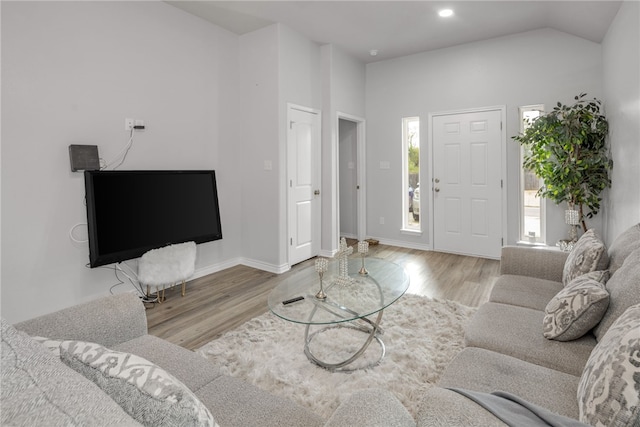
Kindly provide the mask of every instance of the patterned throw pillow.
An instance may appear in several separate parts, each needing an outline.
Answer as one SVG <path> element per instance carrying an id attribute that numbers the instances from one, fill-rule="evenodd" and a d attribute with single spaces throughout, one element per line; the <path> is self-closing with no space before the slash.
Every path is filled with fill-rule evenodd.
<path id="1" fill-rule="evenodd" d="M 590 272 L 598 270 L 604 270 L 608 267 L 609 260 L 606 248 L 602 240 L 598 237 L 593 229 L 590 229 L 579 238 L 573 249 L 569 254 L 565 262 L 562 281 L 564 286 L 568 285 L 571 281 L 577 277 Z"/>
<path id="2" fill-rule="evenodd" d="M 597 271 L 580 276 L 573 280 L 554 297 L 546 306 L 543 324 L 543 334 L 546 338 L 561 341 L 573 340 L 581 337 L 594 327 L 602 318 L 609 304 L 609 294 L 602 282 L 606 282 L 608 275 L 606 271 Z"/>
<path id="3" fill-rule="evenodd" d="M 218 426 L 210 412 L 188 388 L 174 377 L 150 361 L 135 355 L 111 350 L 94 343 L 70 340 L 58 341 L 40 337 L 33 337 L 61 358 L 63 362 L 92 381 L 114 400 L 135 420 L 146 426 L 170 425 L 189 426 Z"/>
<path id="4" fill-rule="evenodd" d="M 615 322 L 595 347 L 591 354 L 583 371 L 577 391 L 580 421 L 593 426 L 607 426 L 628 427 L 637 426 L 640 419 L 640 304 L 628 308 Z"/>

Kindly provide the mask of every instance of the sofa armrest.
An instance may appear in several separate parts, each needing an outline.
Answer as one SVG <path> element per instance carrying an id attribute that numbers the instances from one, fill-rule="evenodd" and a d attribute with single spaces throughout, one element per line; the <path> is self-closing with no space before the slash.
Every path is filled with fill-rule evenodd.
<path id="1" fill-rule="evenodd" d="M 502 248 L 501 256 L 500 271 L 501 274 L 517 275 L 533 277 L 552 281 L 561 282 L 563 273 L 564 265 L 569 253 L 546 248 L 534 247 L 506 246 Z"/>
<path id="2" fill-rule="evenodd" d="M 324 427 L 341 427 L 345 426 L 356 427 L 415 427 L 416 423 L 405 407 L 400 402 L 395 396 L 388 391 L 383 389 L 366 389 L 355 392 L 348 400 L 340 405 L 326 423 Z"/>
<path id="3" fill-rule="evenodd" d="M 109 347 L 129 340 L 147 334 L 147 322 L 144 305 L 134 293 L 123 293 L 101 298 L 19 323 L 14 326 L 32 336 L 40 336 L 55 339 L 67 339 L 94 342 Z"/>

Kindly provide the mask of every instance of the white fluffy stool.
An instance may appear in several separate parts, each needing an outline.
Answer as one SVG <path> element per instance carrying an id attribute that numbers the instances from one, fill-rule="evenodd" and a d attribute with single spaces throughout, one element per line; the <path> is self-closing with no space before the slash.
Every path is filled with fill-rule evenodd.
<path id="1" fill-rule="evenodd" d="M 164 286 L 169 285 L 173 286 L 178 282 L 182 282 L 181 296 L 184 296 L 186 291 L 186 280 L 194 274 L 196 253 L 196 244 L 192 242 L 171 245 L 156 249 L 151 250 L 142 255 L 138 263 L 138 279 L 140 283 L 147 286 L 147 294 L 149 291 L 149 286 L 163 287 L 162 296 L 162 300 L 164 299 Z M 158 293 L 158 302 L 162 301 L 159 294 Z"/>

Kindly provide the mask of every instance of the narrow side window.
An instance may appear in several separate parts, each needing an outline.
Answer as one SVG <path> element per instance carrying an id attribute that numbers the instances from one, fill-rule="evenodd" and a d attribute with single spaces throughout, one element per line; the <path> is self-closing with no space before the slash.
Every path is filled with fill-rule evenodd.
<path id="1" fill-rule="evenodd" d="M 421 223 L 424 219 L 426 214 L 421 208 L 420 189 L 420 126 L 419 117 L 407 117 L 402 119 L 402 143 L 403 173 L 402 188 L 403 198 L 402 206 L 403 230 L 421 231 Z M 422 207 L 426 207 L 423 203 Z"/>
<path id="2" fill-rule="evenodd" d="M 521 185 L 520 198 L 520 240 L 524 242 L 542 244 L 546 243 L 545 234 L 544 211 L 545 207 L 544 200 L 536 195 L 543 184 L 542 180 L 540 179 L 529 169 L 524 168 L 523 163 L 527 148 L 521 145 L 520 150 L 520 167 L 521 177 L 520 181 Z M 520 130 L 522 134 L 527 128 L 531 122 L 544 113 L 544 105 L 532 105 L 519 107 L 520 123 Z"/>

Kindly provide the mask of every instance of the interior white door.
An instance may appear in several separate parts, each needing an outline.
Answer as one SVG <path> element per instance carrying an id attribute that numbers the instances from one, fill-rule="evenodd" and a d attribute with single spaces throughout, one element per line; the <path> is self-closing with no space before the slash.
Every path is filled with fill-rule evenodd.
<path id="1" fill-rule="evenodd" d="M 433 145 L 433 194 L 434 208 L 433 223 L 434 237 L 434 250 L 493 258 L 499 258 L 502 243 L 502 151 L 501 110 L 485 111 L 432 116 Z"/>
<path id="2" fill-rule="evenodd" d="M 287 143 L 288 173 L 288 208 L 289 264 L 292 265 L 318 255 L 320 246 L 321 203 L 320 198 L 320 167 L 321 157 L 320 146 L 321 124 L 320 113 L 289 105 L 288 116 L 289 121 Z"/>

